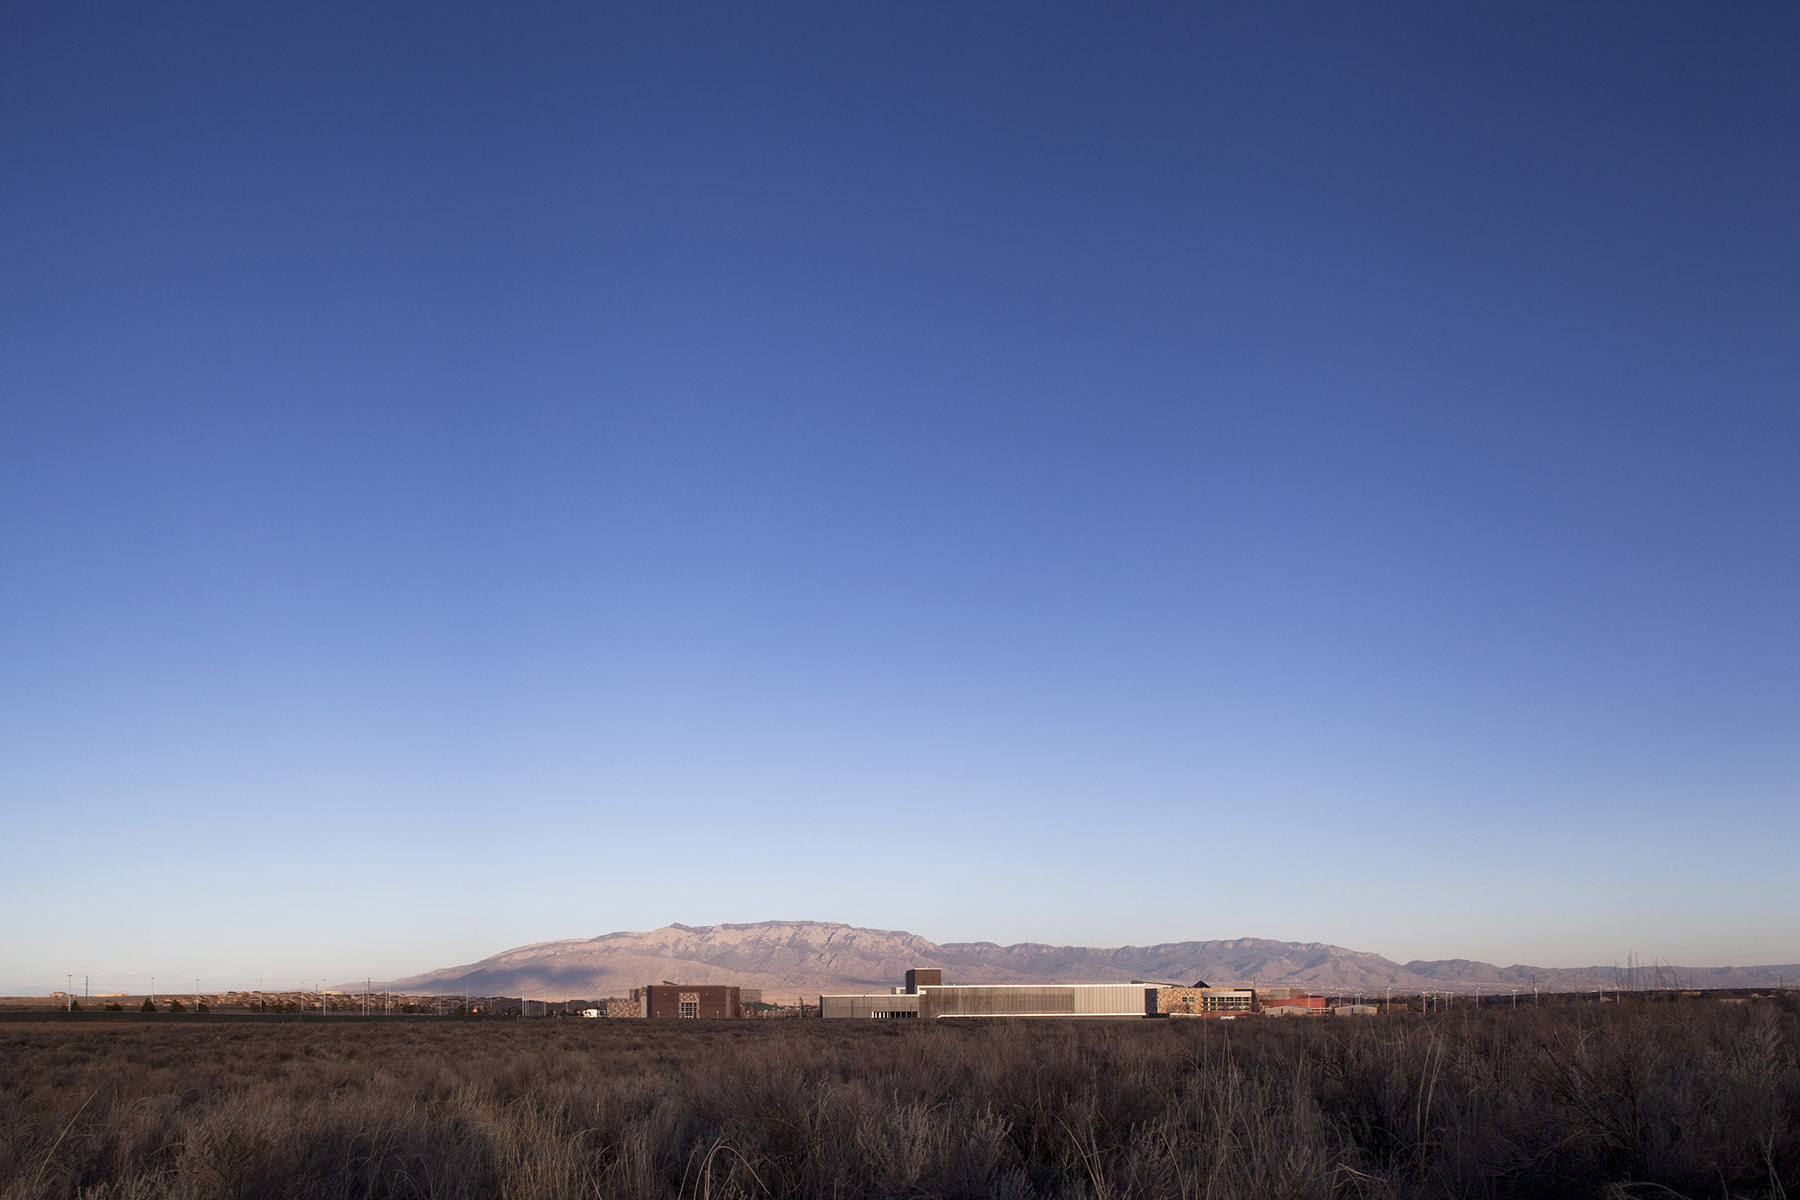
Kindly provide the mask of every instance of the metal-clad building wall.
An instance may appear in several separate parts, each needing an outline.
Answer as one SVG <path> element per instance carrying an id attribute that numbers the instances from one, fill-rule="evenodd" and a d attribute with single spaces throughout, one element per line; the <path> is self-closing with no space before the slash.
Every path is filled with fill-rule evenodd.
<path id="1" fill-rule="evenodd" d="M 822 995 L 820 999 L 821 1017 L 829 1019 L 892 1017 L 918 1017 L 920 1010 L 920 996 L 887 993 L 854 995 Z"/>
<path id="2" fill-rule="evenodd" d="M 961 1016 L 1024 1017 L 1145 1017 L 1153 1005 L 1154 989 L 1140 984 L 1107 984 L 1103 985 L 970 985 L 921 988 L 919 1012 L 925 1018 Z"/>
<path id="3" fill-rule="evenodd" d="M 942 968 L 909 968 L 905 974 L 905 991 L 909 994 L 917 993 L 921 987 L 943 985 Z"/>

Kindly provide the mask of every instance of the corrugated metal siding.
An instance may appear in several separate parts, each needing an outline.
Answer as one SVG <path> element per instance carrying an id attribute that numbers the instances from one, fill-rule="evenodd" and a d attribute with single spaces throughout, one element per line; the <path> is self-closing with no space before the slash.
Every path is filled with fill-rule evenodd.
<path id="1" fill-rule="evenodd" d="M 942 968 L 909 968 L 905 975 L 905 989 L 908 994 L 916 993 L 922 986 L 939 986 L 943 984 Z"/>
<path id="2" fill-rule="evenodd" d="M 982 1016 L 1093 1016 L 1144 1017 L 1148 1007 L 1145 985 L 977 985 L 921 988 L 921 1017 Z"/>
<path id="3" fill-rule="evenodd" d="M 831 1019 L 869 1018 L 897 1013 L 918 1014 L 920 997 L 916 995 L 892 994 L 864 994 L 860 995 L 824 995 L 820 997 L 822 1018 Z"/>

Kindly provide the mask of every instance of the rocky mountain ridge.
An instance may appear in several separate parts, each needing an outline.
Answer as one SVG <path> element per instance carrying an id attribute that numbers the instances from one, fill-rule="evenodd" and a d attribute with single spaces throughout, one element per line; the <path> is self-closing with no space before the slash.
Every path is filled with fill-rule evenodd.
<path id="1" fill-rule="evenodd" d="M 1145 981 L 1306 987 L 1323 992 L 1486 991 L 1574 991 L 1635 985 L 1618 967 L 1556 968 L 1496 965 L 1462 959 L 1397 963 L 1376 954 L 1331 945 L 1244 938 L 1105 948 L 979 942 L 938 944 L 911 932 L 862 928 L 836 922 L 768 921 L 706 926 L 669 925 L 652 931 L 630 931 L 517 947 L 476 962 L 386 982 L 381 986 L 405 992 L 524 996 L 553 1000 L 618 996 L 649 982 L 733 983 L 781 1000 L 827 992 L 882 992 L 901 982 L 908 967 L 939 967 L 952 983 L 1106 982 Z M 1800 964 L 1756 967 L 1686 968 L 1636 969 L 1636 986 L 1761 987 L 1800 977 Z"/>

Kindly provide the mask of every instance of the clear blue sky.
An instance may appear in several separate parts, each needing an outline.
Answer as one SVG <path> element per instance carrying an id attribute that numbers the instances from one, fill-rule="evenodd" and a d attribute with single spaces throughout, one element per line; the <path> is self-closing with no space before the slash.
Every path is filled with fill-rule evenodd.
<path id="1" fill-rule="evenodd" d="M 949 939 L 1114 944 L 1245 936 L 1328 941 L 1391 956 L 1571 965 L 1654 958 L 1692 965 L 1800 962 L 1800 463 L 1800 14 L 1792 5 L 592 4 L 147 7 L 24 3 L 0 17 L 0 990 L 200 978 L 205 986 L 409 974 L 535 941 L 681 923 L 827 918 Z"/>

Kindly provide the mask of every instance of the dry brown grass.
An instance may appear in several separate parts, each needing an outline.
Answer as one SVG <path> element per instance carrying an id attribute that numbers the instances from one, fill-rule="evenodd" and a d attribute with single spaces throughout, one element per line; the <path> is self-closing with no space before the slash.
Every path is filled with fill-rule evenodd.
<path id="1" fill-rule="evenodd" d="M 1800 1189 L 1800 1010 L 1776 1001 L 1733 1007 L 1696 1003 L 1349 1020 L 927 1023 L 498 1021 L 0 1025 L 0 1193 L 11 1200 L 51 1197 L 612 1197 L 1529 1197 L 1658 1195 L 1782 1197 Z"/>

